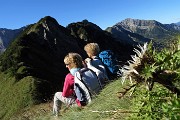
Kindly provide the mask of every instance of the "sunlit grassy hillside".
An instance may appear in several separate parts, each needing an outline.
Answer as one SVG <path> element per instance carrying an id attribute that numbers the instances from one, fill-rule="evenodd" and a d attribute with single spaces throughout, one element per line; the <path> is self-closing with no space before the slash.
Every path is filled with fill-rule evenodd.
<path id="1" fill-rule="evenodd" d="M 82 109 L 76 107 L 72 108 L 67 108 L 64 106 L 62 107 L 60 116 L 56 117 L 52 115 L 52 108 L 53 102 L 46 104 L 45 104 L 38 108 L 36 107 L 34 110 L 39 113 L 37 115 L 34 111 L 33 113 L 35 117 L 35 118 L 32 119 L 39 120 L 76 120 L 74 119 L 83 120 L 110 120 L 114 119 L 121 120 L 142 120 L 146 119 L 146 118 L 150 120 L 159 119 L 163 119 L 178 120 L 180 116 L 179 111 L 180 113 L 180 100 L 177 96 L 161 85 L 157 83 L 156 82 L 152 91 L 147 91 L 145 86 L 141 84 L 128 91 L 122 98 L 119 98 L 120 94 L 120 92 L 124 91 L 130 84 L 131 83 L 127 84 L 130 81 L 126 81 L 126 82 L 127 83 L 122 85 L 121 81 L 120 79 L 114 81 L 107 85 L 105 89 L 103 89 L 101 93 L 93 100 L 91 104 Z"/>
<path id="2" fill-rule="evenodd" d="M 30 77 L 23 78 L 21 81 L 17 82 L 15 82 L 15 79 L 4 74 L 0 74 L 0 119 L 4 119 L 4 120 L 8 119 L 16 112 L 20 112 L 21 109 L 30 105 L 34 103 L 32 96 L 32 91 L 34 90 L 34 86 L 33 85 L 34 79 Z"/>
<path id="3" fill-rule="evenodd" d="M 127 116 L 128 114 L 124 112 L 128 110 L 131 104 L 131 98 L 127 97 L 120 99 L 118 97 L 118 91 L 121 91 L 122 89 L 122 85 L 120 80 L 115 80 L 106 86 L 98 96 L 93 100 L 91 104 L 82 109 L 76 107 L 74 108 L 70 108 L 66 109 L 63 105 L 63 107 L 61 111 L 61 116 L 58 117 L 59 119 L 64 120 L 76 120 L 74 119 L 83 120 L 89 120 L 102 119 L 100 120 L 107 119 L 120 119 L 124 120 Z M 56 118 L 53 116 L 52 115 L 52 111 L 51 113 L 47 113 L 44 117 L 44 115 L 39 115 L 41 116 L 35 118 L 38 120 L 52 120 Z"/>

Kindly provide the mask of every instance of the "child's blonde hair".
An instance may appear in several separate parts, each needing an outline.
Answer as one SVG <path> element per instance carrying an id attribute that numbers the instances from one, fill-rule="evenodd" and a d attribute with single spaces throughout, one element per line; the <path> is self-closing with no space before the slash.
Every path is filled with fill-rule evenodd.
<path id="1" fill-rule="evenodd" d="M 65 64 L 72 64 L 72 67 L 75 68 L 82 68 L 83 66 L 83 60 L 81 56 L 77 53 L 67 53 L 69 54 L 65 56 L 64 61 Z"/>
<path id="2" fill-rule="evenodd" d="M 84 49 L 86 52 L 87 53 L 88 53 L 93 56 L 97 56 L 99 54 L 100 50 L 99 45 L 96 43 L 87 43 L 89 44 L 85 45 Z"/>

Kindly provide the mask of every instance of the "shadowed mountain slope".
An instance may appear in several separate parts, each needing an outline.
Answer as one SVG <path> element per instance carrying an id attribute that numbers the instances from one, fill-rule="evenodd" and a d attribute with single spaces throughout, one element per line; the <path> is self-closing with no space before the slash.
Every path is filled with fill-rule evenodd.
<path id="1" fill-rule="evenodd" d="M 100 27 L 93 23 L 86 21 L 88 20 L 83 20 L 82 22 L 72 23 L 67 26 L 67 27 L 71 32 L 71 34 L 75 37 L 79 39 L 79 44 L 80 42 L 82 47 L 83 46 L 88 43 L 93 42 L 95 42 L 99 44 L 101 51 L 109 49 L 113 51 L 117 56 L 119 61 L 123 61 L 128 59 L 130 54 L 131 52 L 132 54 L 132 45 L 128 44 L 129 43 L 124 43 L 120 41 L 119 41 L 113 37 L 112 36 L 111 34 L 107 32 L 102 30 Z"/>
<path id="2" fill-rule="evenodd" d="M 70 34 L 67 29 L 59 25 L 55 19 L 48 16 L 39 21 L 38 23 L 28 26 L 28 27 L 18 38 L 17 37 L 4 53 L 1 58 L 1 69 L 2 73 L 7 71 L 12 73 L 12 76 L 15 76 L 16 80 L 18 81 L 25 77 L 29 76 L 33 76 L 33 77 L 42 79 L 42 81 L 40 81 L 40 85 L 36 87 L 40 87 L 40 91 L 36 91 L 45 95 L 43 96 L 38 96 L 38 99 L 43 99 L 46 97 L 50 96 L 54 92 L 60 89 L 63 83 L 65 75 L 67 72 L 63 60 L 66 54 L 70 52 L 77 52 L 83 55 L 84 55 L 83 50 L 80 49 L 76 40 Z"/>

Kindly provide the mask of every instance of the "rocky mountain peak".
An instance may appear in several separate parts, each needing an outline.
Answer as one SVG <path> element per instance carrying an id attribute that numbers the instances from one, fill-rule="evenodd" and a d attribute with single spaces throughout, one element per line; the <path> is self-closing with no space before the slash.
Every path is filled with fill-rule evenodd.
<path id="1" fill-rule="evenodd" d="M 142 26 L 146 26 L 153 25 L 151 26 L 159 24 L 157 21 L 153 20 L 144 20 L 136 19 L 128 18 L 120 22 L 122 24 L 127 25 L 131 26 L 130 25 Z"/>
<path id="2" fill-rule="evenodd" d="M 66 27 L 69 28 L 72 26 L 81 27 L 86 28 L 84 27 L 89 28 L 90 28 L 94 30 L 94 29 L 97 30 L 102 31 L 102 29 L 97 25 L 91 22 L 90 22 L 86 19 L 85 19 L 80 22 L 75 23 L 71 23 Z"/>
<path id="3" fill-rule="evenodd" d="M 57 23 L 59 22 L 55 21 L 57 20 L 49 16 L 47 16 L 45 17 L 40 19 L 36 24 L 32 26 L 28 33 L 31 32 L 38 32 L 39 30 L 43 30 L 42 29 L 50 32 L 51 31 L 56 31 L 57 26 L 58 27 L 62 27 L 60 28 L 63 29 L 65 28 Z"/>
<path id="4" fill-rule="evenodd" d="M 49 31 L 49 29 L 53 29 L 55 27 L 60 26 L 56 20 L 57 19 L 55 19 L 50 16 L 47 16 L 43 18 L 36 24 L 42 24 L 42 25 L 45 29 Z"/>
<path id="5" fill-rule="evenodd" d="M 162 24 L 154 20 L 144 20 L 134 19 L 128 18 L 116 24 L 115 26 L 121 26 L 122 28 L 131 32 L 136 32 L 138 28 L 139 29 L 142 30 L 147 30 L 145 29 L 149 30 L 152 29 L 157 26 L 164 27 Z"/>
<path id="6" fill-rule="evenodd" d="M 110 28 L 107 29 L 107 31 L 111 33 L 115 36 L 119 38 L 122 38 L 127 41 L 129 40 L 132 43 L 131 41 L 135 41 L 139 43 L 142 42 L 147 42 L 151 40 L 153 40 L 154 41 L 156 45 L 154 45 L 160 47 L 158 48 L 162 48 L 166 45 L 165 44 L 161 45 L 160 43 L 162 43 L 159 41 L 163 41 L 165 43 L 164 41 L 168 42 L 168 40 L 170 40 L 176 35 L 180 32 L 180 28 L 178 25 L 174 24 L 163 24 L 157 21 L 153 20 L 143 20 L 127 18 L 127 19 L 124 20 L 116 24 Z"/>

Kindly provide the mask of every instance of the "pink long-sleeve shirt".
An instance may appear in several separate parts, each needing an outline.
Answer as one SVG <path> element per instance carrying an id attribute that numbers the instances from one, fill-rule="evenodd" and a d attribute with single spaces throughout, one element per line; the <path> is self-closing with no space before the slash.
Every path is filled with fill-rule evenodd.
<path id="1" fill-rule="evenodd" d="M 69 74 L 66 75 L 63 88 L 62 96 L 64 97 L 68 97 L 72 95 L 73 95 L 74 91 L 74 76 L 69 73 Z"/>
<path id="2" fill-rule="evenodd" d="M 73 95 L 74 93 L 74 76 L 73 75 L 69 73 L 69 74 L 66 75 L 63 88 L 62 96 L 64 97 L 68 97 Z M 81 107 L 80 101 L 77 99 L 76 98 L 76 102 L 79 107 Z"/>

